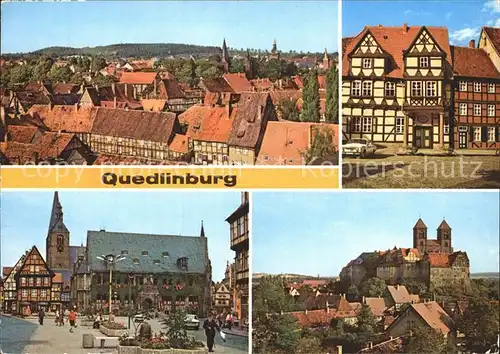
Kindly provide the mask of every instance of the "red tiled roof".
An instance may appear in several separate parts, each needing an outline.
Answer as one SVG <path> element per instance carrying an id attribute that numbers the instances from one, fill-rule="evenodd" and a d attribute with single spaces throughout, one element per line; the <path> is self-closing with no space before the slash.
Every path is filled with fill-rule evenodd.
<path id="1" fill-rule="evenodd" d="M 328 280 L 318 280 L 308 279 L 304 279 L 302 283 L 304 285 L 309 285 L 313 287 L 323 286 L 327 284 L 328 284 Z"/>
<path id="2" fill-rule="evenodd" d="M 175 134 L 173 139 L 168 148 L 172 151 L 182 153 L 188 153 L 189 149 L 188 143 L 188 139 L 187 135 Z"/>
<path id="3" fill-rule="evenodd" d="M 326 76 L 324 75 L 318 75 L 318 79 L 319 87 L 320 90 L 325 90 L 326 88 Z"/>
<path id="4" fill-rule="evenodd" d="M 227 81 L 223 78 L 219 77 L 220 78 L 205 79 L 201 79 L 200 82 L 199 86 L 202 87 L 205 91 L 210 92 L 215 92 L 234 93 L 234 91 Z"/>
<path id="5" fill-rule="evenodd" d="M 391 56 L 393 61 L 387 75 L 388 77 L 403 78 L 404 62 L 403 55 L 403 51 L 407 50 L 420 32 L 423 26 L 408 26 L 406 32 L 403 26 L 392 27 L 384 26 L 366 26 L 358 35 L 351 40 L 346 41 L 346 47 L 343 53 L 342 68 L 342 75 L 346 77 L 349 73 L 349 55 L 369 31 L 372 34 L 378 44 L 387 54 Z M 446 55 L 446 61 L 451 64 L 451 56 L 448 32 L 447 28 L 443 27 L 425 27 Z"/>
<path id="6" fill-rule="evenodd" d="M 486 33 L 495 48 L 496 52 L 500 55 L 500 28 L 488 27 L 483 27 L 483 29 Z"/>
<path id="7" fill-rule="evenodd" d="M 227 143 L 238 109 L 233 107 L 230 117 L 228 117 L 228 107 L 214 107 L 197 105 L 191 107 L 179 116 L 179 121 L 182 124 L 188 124 L 188 129 L 186 135 L 193 140 L 217 142 Z"/>
<path id="8" fill-rule="evenodd" d="M 161 112 L 165 109 L 165 105 L 167 104 L 167 100 L 165 99 L 142 99 L 141 102 L 142 108 L 143 106 L 144 111 L 148 111 Z"/>
<path id="9" fill-rule="evenodd" d="M 411 298 L 409 293 L 407 289 L 404 285 L 395 285 L 397 286 L 388 285 L 387 288 L 393 300 L 396 304 L 411 303 Z"/>
<path id="10" fill-rule="evenodd" d="M 158 88 L 159 90 L 159 98 L 168 99 L 184 98 L 186 96 L 185 95 L 176 79 L 175 78 L 172 78 L 168 79 L 163 79 L 160 83 Z"/>
<path id="11" fill-rule="evenodd" d="M 119 155 L 109 154 L 99 154 L 97 158 L 93 164 L 96 165 L 148 165 L 179 165 L 184 163 L 178 162 L 174 162 L 166 160 L 162 160 L 152 159 L 140 157 L 135 157 Z"/>
<path id="12" fill-rule="evenodd" d="M 8 129 L 9 141 L 13 141 L 15 142 L 28 144 L 32 142 L 39 128 L 34 126 L 22 125 L 8 125 Z"/>
<path id="13" fill-rule="evenodd" d="M 434 329 L 439 330 L 445 335 L 449 333 L 451 329 L 452 320 L 448 315 L 441 307 L 438 303 L 434 301 L 424 303 L 416 304 L 412 304 L 411 307 L 414 311 L 420 315 L 420 316 L 428 326 Z"/>
<path id="14" fill-rule="evenodd" d="M 427 227 L 421 218 L 419 218 L 414 226 L 414 228 L 427 228 Z"/>
<path id="15" fill-rule="evenodd" d="M 80 87 L 80 85 L 74 84 L 56 84 L 53 88 L 53 93 L 56 94 L 67 94 L 71 93 L 75 94 L 79 91 Z"/>
<path id="16" fill-rule="evenodd" d="M 123 72 L 120 78 L 120 83 L 129 84 L 141 84 L 146 85 L 153 84 L 154 80 L 156 79 L 157 73 L 155 72 Z"/>
<path id="17" fill-rule="evenodd" d="M 228 82 L 229 86 L 233 89 L 234 92 L 239 93 L 248 91 L 252 91 L 253 88 L 251 83 L 247 79 L 245 73 L 228 73 L 230 74 L 225 74 L 223 75 L 224 79 Z"/>
<path id="18" fill-rule="evenodd" d="M 338 141 L 338 125 L 300 122 L 281 121 L 277 122 L 268 122 L 258 157 L 258 163 L 265 165 L 303 165 L 303 153 L 309 148 L 312 131 L 314 128 L 329 128 L 332 132 L 334 142 Z"/>
<path id="19" fill-rule="evenodd" d="M 490 78 L 500 78 L 500 74 L 494 65 L 487 53 L 482 49 L 453 46 L 451 48 L 453 56 L 453 68 L 456 75 L 469 77 Z"/>
<path id="20" fill-rule="evenodd" d="M 357 316 L 357 312 L 349 308 L 349 311 L 340 311 L 333 309 L 329 309 L 328 311 L 325 309 L 306 311 L 308 312 L 292 312 L 288 314 L 294 317 L 297 321 L 301 327 L 329 326 L 333 319 L 352 318 Z"/>
<path id="21" fill-rule="evenodd" d="M 54 273 L 54 277 L 52 278 L 52 282 L 55 283 L 61 283 L 63 282 L 63 278 L 61 273 Z"/>
<path id="22" fill-rule="evenodd" d="M 3 277 L 4 277 L 8 276 L 13 269 L 15 267 L 3 267 L 2 273 Z"/>
<path id="23" fill-rule="evenodd" d="M 262 78 L 260 79 L 256 79 L 250 80 L 251 85 L 258 91 L 264 91 L 273 88 L 274 84 L 269 78 Z"/>
<path id="24" fill-rule="evenodd" d="M 387 309 L 388 308 L 388 304 L 386 304 L 386 300 L 385 298 L 373 297 L 367 297 L 364 299 L 366 305 L 370 306 L 371 312 L 372 312 L 374 316 L 382 316 Z"/>
<path id="25" fill-rule="evenodd" d="M 428 255 L 428 259 L 430 263 L 431 266 L 438 267 L 450 267 L 451 263 L 450 262 L 450 255 L 448 254 L 434 253 L 429 253 Z"/>

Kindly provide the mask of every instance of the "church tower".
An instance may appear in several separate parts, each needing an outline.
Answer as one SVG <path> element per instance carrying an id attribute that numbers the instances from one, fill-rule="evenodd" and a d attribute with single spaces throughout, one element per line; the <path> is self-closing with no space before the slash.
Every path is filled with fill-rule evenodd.
<path id="1" fill-rule="evenodd" d="M 327 70 L 330 69 L 330 62 L 328 54 L 326 47 L 325 50 L 323 60 L 323 69 Z"/>
<path id="2" fill-rule="evenodd" d="M 69 244 L 70 232 L 64 224 L 62 206 L 59 199 L 57 190 L 54 195 L 52 208 L 46 241 L 46 260 L 48 267 L 52 270 L 71 270 L 70 257 L 70 248 Z"/>
<path id="3" fill-rule="evenodd" d="M 425 253 L 426 249 L 427 231 L 427 227 L 421 218 L 419 218 L 413 228 L 413 248 L 414 248 L 418 249 L 420 253 Z"/>
<path id="4" fill-rule="evenodd" d="M 452 243 L 451 232 L 451 228 L 445 220 L 443 218 L 443 220 L 437 229 L 437 241 L 439 242 L 441 249 L 441 253 L 451 253 L 453 252 Z"/>
<path id="5" fill-rule="evenodd" d="M 221 59 L 223 66 L 224 73 L 228 73 L 229 72 L 230 64 L 230 59 L 229 54 L 226 43 L 225 39 L 223 40 L 222 51 L 222 55 Z"/>
<path id="6" fill-rule="evenodd" d="M 272 48 L 270 56 L 270 59 L 280 59 L 280 54 L 277 49 L 277 44 L 276 39 L 274 39 Z"/>

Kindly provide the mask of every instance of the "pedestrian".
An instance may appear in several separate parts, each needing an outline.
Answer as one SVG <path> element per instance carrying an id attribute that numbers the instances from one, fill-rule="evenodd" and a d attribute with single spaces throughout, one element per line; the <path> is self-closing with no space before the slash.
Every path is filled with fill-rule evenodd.
<path id="1" fill-rule="evenodd" d="M 204 323 L 203 327 L 205 330 L 205 332 L 207 340 L 207 346 L 209 350 L 209 352 L 213 352 L 214 342 L 215 337 L 216 333 L 216 330 L 220 332 L 220 328 L 217 324 L 212 314 L 209 314 L 208 318 L 204 321 Z"/>
<path id="2" fill-rule="evenodd" d="M 59 314 L 60 318 L 59 316 L 59 326 L 64 326 L 64 309 L 62 309 Z"/>
<path id="3" fill-rule="evenodd" d="M 95 329 L 99 329 L 100 328 L 101 316 L 99 312 L 94 320 L 93 328 Z"/>
<path id="4" fill-rule="evenodd" d="M 39 322 L 40 325 L 43 325 L 43 321 L 45 313 L 44 314 L 44 309 L 42 308 L 40 308 L 38 312 Z"/>
<path id="5" fill-rule="evenodd" d="M 55 318 L 55 322 L 56 326 L 59 326 L 60 314 L 59 310 L 56 310 Z"/>
<path id="6" fill-rule="evenodd" d="M 233 319 L 231 312 L 230 314 L 229 312 L 226 318 L 226 321 L 227 327 L 230 331 L 231 330 Z"/>
<path id="7" fill-rule="evenodd" d="M 76 316 L 77 318 L 76 311 L 73 309 L 72 309 L 69 314 L 70 330 L 70 332 L 73 332 L 73 328 L 77 326 L 75 324 L 76 322 Z"/>
<path id="8" fill-rule="evenodd" d="M 141 323 L 139 327 L 139 337 L 141 340 L 144 339 L 148 340 L 152 338 L 152 332 L 151 325 L 147 322 L 145 321 Z"/>

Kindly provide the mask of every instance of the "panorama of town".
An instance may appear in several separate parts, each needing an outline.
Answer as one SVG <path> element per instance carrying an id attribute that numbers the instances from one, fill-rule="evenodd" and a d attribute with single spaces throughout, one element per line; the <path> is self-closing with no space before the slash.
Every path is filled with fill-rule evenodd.
<path id="1" fill-rule="evenodd" d="M 16 165 L 33 164 L 114 165 L 128 164 L 157 165 L 301 165 L 311 164 L 338 165 L 338 86 L 337 53 L 329 53 L 326 49 L 313 53 L 280 50 L 278 41 L 270 37 L 268 49 L 233 49 L 221 38 L 221 47 L 184 44 L 124 44 L 95 48 L 47 48 L 24 54 L 1 54 L 1 89 L 0 163 Z"/>
<path id="2" fill-rule="evenodd" d="M 160 353 L 205 353 L 214 349 L 220 353 L 248 353 L 249 322 L 248 313 L 249 285 L 248 255 L 249 249 L 249 195 L 243 191 L 238 201 L 238 193 L 233 193 L 235 210 L 225 210 L 228 218 L 220 220 L 227 225 L 228 236 L 214 235 L 201 223 L 199 236 L 146 234 L 105 230 L 87 231 L 85 244 L 75 245 L 71 240 L 71 227 L 64 221 L 63 206 L 66 194 L 55 192 L 45 242 L 45 255 L 39 249 L 42 238 L 33 238 L 35 245 L 20 254 L 15 264 L 3 265 L 0 284 L 1 308 L 0 353 Z M 208 249 L 212 238 L 227 238 L 227 246 L 235 253 L 232 261 L 217 260 L 225 270 L 224 278 L 216 282 L 212 278 L 212 261 Z M 13 242 L 12 237 L 1 242 Z M 74 208 L 70 213 L 79 213 Z"/>
<path id="3" fill-rule="evenodd" d="M 253 326 L 252 339 L 253 353 L 331 353 L 498 353 L 500 304 L 499 299 L 499 280 L 498 273 L 471 274 L 467 250 L 454 249 L 456 240 L 452 226 L 444 218 L 440 224 L 427 226 L 421 217 L 412 226 L 410 221 L 407 230 L 399 230 L 407 236 L 408 243 L 383 250 L 374 250 L 351 255 L 352 259 L 342 267 L 338 276 L 330 277 L 284 273 L 278 274 L 254 273 L 252 279 Z M 265 244 L 265 236 L 253 232 L 253 249 L 260 243 Z M 362 240 L 351 240 L 360 251 L 364 248 Z M 288 262 L 308 262 L 291 257 Z M 307 249 L 299 249 L 298 253 L 309 254 Z M 337 246 L 333 241 L 325 247 L 331 248 Z M 320 240 L 314 240 L 312 236 L 311 245 Z M 254 213 L 254 224 L 258 220 Z M 324 261 L 335 262 L 333 258 Z"/>

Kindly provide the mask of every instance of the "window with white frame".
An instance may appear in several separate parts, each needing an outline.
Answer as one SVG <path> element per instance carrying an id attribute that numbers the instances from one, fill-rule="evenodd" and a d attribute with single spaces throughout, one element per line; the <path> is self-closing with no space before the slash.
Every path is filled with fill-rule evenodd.
<path id="1" fill-rule="evenodd" d="M 460 103 L 459 106 L 459 114 L 463 116 L 467 115 L 467 103 Z"/>
<path id="2" fill-rule="evenodd" d="M 474 92 L 481 92 L 481 82 L 474 82 Z"/>
<path id="3" fill-rule="evenodd" d="M 481 104 L 474 104 L 474 109 L 473 109 L 475 117 L 476 116 L 480 116 L 481 114 Z"/>
<path id="4" fill-rule="evenodd" d="M 397 117 L 395 121 L 395 132 L 398 133 L 404 133 L 404 118 L 399 118 Z"/>
<path id="5" fill-rule="evenodd" d="M 370 58 L 363 58 L 362 63 L 363 68 L 366 69 L 372 68 L 372 59 Z"/>
<path id="6" fill-rule="evenodd" d="M 428 68 L 429 66 L 429 57 L 420 57 L 419 60 L 419 66 L 422 68 Z"/>
<path id="7" fill-rule="evenodd" d="M 370 81 L 364 81 L 362 84 L 362 96 L 372 96 L 372 82 Z"/>
<path id="8" fill-rule="evenodd" d="M 23 289 L 22 292 L 22 297 L 27 297 L 28 295 L 28 290 L 27 289 Z"/>
<path id="9" fill-rule="evenodd" d="M 449 126 L 448 124 L 444 124 L 443 131 L 444 134 L 447 135 L 449 134 Z"/>
<path id="10" fill-rule="evenodd" d="M 422 97 L 422 82 L 418 81 L 412 81 L 411 84 L 411 96 L 416 97 Z"/>
<path id="11" fill-rule="evenodd" d="M 493 83 L 488 83 L 488 93 L 495 93 L 495 84 Z"/>
<path id="12" fill-rule="evenodd" d="M 436 87 L 437 85 L 435 81 L 428 81 L 426 84 L 426 96 L 429 97 L 435 97 L 437 94 Z"/>
<path id="13" fill-rule="evenodd" d="M 352 117 L 352 130 L 357 133 L 361 132 L 361 117 Z"/>
<path id="14" fill-rule="evenodd" d="M 361 81 L 354 81 L 352 82 L 351 91 L 351 96 L 357 97 L 361 96 Z"/>
<path id="15" fill-rule="evenodd" d="M 493 117 L 495 116 L 495 105 L 493 104 L 489 104 L 488 107 L 488 116 Z"/>
<path id="16" fill-rule="evenodd" d="M 496 128 L 494 127 L 488 127 L 487 137 L 489 142 L 492 142 L 496 141 Z"/>
<path id="17" fill-rule="evenodd" d="M 364 133 L 368 133 L 372 132 L 372 117 L 363 117 L 363 123 L 362 130 Z"/>
<path id="18" fill-rule="evenodd" d="M 459 91 L 467 91 L 467 82 L 465 81 L 460 81 L 459 84 Z"/>
<path id="19" fill-rule="evenodd" d="M 475 142 L 481 141 L 481 127 L 473 127 L 473 138 Z"/>
<path id="20" fill-rule="evenodd" d="M 394 97 L 396 94 L 396 86 L 394 82 L 386 82 L 385 85 L 385 96 L 390 97 Z"/>

